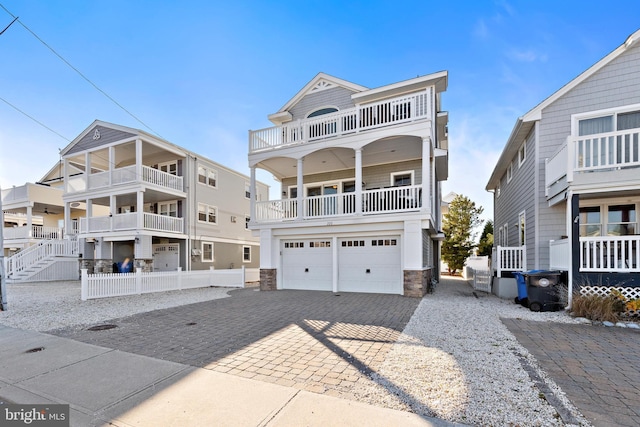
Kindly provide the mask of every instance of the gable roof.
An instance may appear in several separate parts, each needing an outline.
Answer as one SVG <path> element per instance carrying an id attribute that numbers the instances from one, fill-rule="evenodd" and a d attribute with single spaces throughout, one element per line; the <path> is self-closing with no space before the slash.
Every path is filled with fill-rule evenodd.
<path id="1" fill-rule="evenodd" d="M 516 153 L 522 143 L 534 126 L 536 121 L 541 119 L 543 110 L 600 70 L 616 58 L 633 46 L 637 44 L 640 39 L 640 29 L 628 36 L 624 43 L 559 89 L 522 116 L 517 119 L 505 146 L 488 182 L 486 188 L 487 192 L 495 189 L 500 179 L 505 173 L 509 163 Z"/>

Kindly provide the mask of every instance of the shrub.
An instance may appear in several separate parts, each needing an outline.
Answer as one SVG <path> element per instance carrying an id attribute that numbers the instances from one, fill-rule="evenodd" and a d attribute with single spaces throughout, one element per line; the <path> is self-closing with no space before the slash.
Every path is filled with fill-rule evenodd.
<path id="1" fill-rule="evenodd" d="M 582 295 L 577 293 L 573 295 L 571 308 L 572 314 L 578 317 L 584 317 L 596 321 L 604 321 L 617 322 L 621 314 L 626 308 L 624 302 L 614 295 L 603 296 L 595 295 Z"/>

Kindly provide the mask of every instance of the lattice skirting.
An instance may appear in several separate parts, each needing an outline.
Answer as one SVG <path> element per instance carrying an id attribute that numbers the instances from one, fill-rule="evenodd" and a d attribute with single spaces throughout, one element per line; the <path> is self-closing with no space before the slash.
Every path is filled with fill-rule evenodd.
<path id="1" fill-rule="evenodd" d="M 591 286 L 580 286 L 580 294 L 584 296 L 591 295 L 595 295 L 599 296 L 604 297 L 608 296 L 612 290 L 616 290 L 620 292 L 627 300 L 632 300 L 640 298 L 640 288 L 638 287 L 633 288 L 629 287 L 618 287 L 596 286 Z M 628 310 L 624 313 L 629 316 L 640 316 L 640 310 Z"/>

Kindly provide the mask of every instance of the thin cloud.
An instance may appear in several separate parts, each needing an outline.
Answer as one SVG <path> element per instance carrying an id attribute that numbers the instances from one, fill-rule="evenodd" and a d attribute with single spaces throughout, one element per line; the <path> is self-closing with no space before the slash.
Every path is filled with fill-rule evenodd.
<path id="1" fill-rule="evenodd" d="M 476 38 L 483 39 L 487 39 L 489 35 L 489 31 L 484 19 L 480 18 L 476 23 L 473 30 L 473 34 Z"/>
<path id="2" fill-rule="evenodd" d="M 531 49 L 523 50 L 515 49 L 511 49 L 505 54 L 509 59 L 520 62 L 546 62 L 549 56 L 545 53 L 538 53 Z"/>

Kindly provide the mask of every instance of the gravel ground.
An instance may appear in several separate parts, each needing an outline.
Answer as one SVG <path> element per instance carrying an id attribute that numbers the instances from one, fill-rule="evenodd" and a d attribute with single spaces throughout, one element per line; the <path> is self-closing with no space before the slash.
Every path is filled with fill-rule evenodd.
<path id="1" fill-rule="evenodd" d="M 590 425 L 565 397 L 561 390 L 540 370 L 535 360 L 500 321 L 500 317 L 553 322 L 578 323 L 564 312 L 535 313 L 513 303 L 472 289 L 462 278 L 444 278 L 434 293 L 423 298 L 410 321 L 371 382 L 359 382 L 353 391 L 353 398 L 363 402 L 476 426 L 537 426 Z M 8 312 L 0 312 L 0 324 L 42 332 L 65 327 L 92 325 L 116 318 L 169 307 L 226 297 L 229 289 L 207 288 L 85 301 L 80 300 L 80 282 L 7 284 Z M 546 396 L 550 391 L 573 418 L 572 424 L 564 423 Z M 538 376 L 544 387 L 534 384 L 523 364 Z"/>

